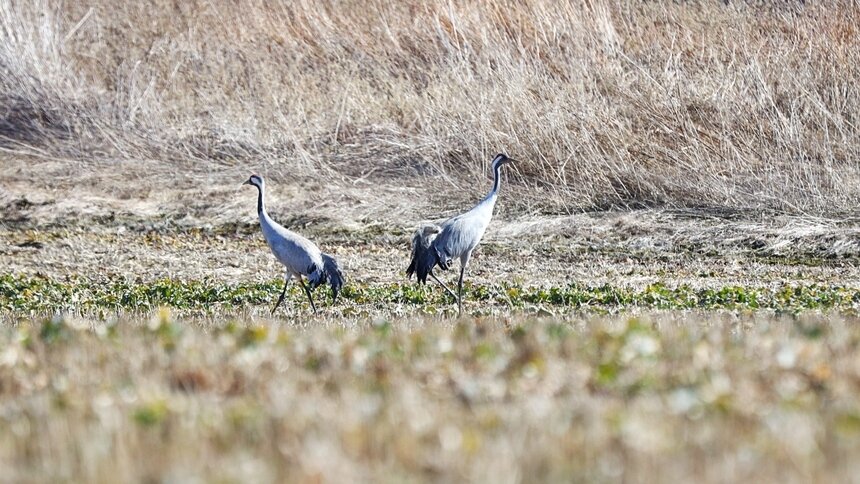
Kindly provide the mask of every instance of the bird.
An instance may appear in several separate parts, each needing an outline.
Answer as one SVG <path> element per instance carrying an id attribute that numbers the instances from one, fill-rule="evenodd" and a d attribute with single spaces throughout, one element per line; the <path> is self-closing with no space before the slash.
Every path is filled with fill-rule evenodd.
<path id="1" fill-rule="evenodd" d="M 284 227 L 273 220 L 268 214 L 265 208 L 265 182 L 261 176 L 253 174 L 242 185 L 252 185 L 258 189 L 257 209 L 260 225 L 266 242 L 278 261 L 286 268 L 285 285 L 272 311 L 273 315 L 284 299 L 286 291 L 291 279 L 297 279 L 309 299 L 313 313 L 317 312 L 311 291 L 318 286 L 327 282 L 330 286 L 333 295 L 332 304 L 336 301 L 344 283 L 344 277 L 336 259 L 330 255 L 322 252 L 313 242 L 299 234 Z M 303 280 L 306 276 L 308 284 Z"/>
<path id="2" fill-rule="evenodd" d="M 482 200 L 469 211 L 446 220 L 441 225 L 429 224 L 422 225 L 413 235 L 411 260 L 407 272 L 408 279 L 415 273 L 419 284 L 425 283 L 428 275 L 438 282 L 450 294 L 458 301 L 458 313 L 462 315 L 462 306 L 463 278 L 472 253 L 479 243 L 491 220 L 500 187 L 500 170 L 503 165 L 517 161 L 500 152 L 494 158 L 491 165 L 494 179 L 491 190 Z M 457 257 L 460 261 L 460 271 L 456 297 L 433 273 L 433 269 L 437 266 L 447 271 Z"/>

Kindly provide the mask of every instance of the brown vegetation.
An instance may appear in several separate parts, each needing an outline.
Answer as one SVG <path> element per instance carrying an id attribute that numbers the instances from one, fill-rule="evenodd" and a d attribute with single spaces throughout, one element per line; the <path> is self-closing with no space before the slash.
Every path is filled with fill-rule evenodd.
<path id="1" fill-rule="evenodd" d="M 518 210 L 558 210 L 611 205 L 707 205 L 829 214 L 853 210 L 860 198 L 860 173 L 857 169 L 860 48 L 857 7 L 850 2 L 753 6 L 734 2 L 611 5 L 598 2 L 381 2 L 134 2 L 120 5 L 96 0 L 85 2 L 3 2 L 0 6 L 0 134 L 4 150 L 91 163 L 93 159 L 120 160 L 259 167 L 278 177 L 313 176 L 335 183 L 369 179 L 378 184 L 429 174 L 437 186 L 467 187 L 484 177 L 491 154 L 503 149 L 525 160 L 512 176 L 521 194 Z"/>

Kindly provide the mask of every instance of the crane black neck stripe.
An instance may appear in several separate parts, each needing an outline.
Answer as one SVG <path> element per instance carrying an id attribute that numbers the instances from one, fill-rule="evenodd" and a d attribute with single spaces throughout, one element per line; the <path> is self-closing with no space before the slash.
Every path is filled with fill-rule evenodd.
<path id="1" fill-rule="evenodd" d="M 494 163 L 493 167 L 494 173 L 494 180 L 493 185 L 492 192 L 497 192 L 499 188 L 500 182 L 500 173 L 501 163 L 496 162 L 498 163 Z"/>
<path id="2" fill-rule="evenodd" d="M 264 204 L 263 203 L 263 192 L 262 187 L 256 184 L 253 185 L 258 188 L 258 199 L 257 208 L 258 214 L 262 213 L 263 211 Z"/>

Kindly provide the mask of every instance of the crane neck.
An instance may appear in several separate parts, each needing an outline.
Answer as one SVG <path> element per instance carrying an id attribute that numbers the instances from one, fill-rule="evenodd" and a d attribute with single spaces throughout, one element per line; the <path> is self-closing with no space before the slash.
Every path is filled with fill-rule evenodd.
<path id="1" fill-rule="evenodd" d="M 258 190 L 257 211 L 259 216 L 262 216 L 265 211 L 264 202 L 264 188 L 261 186 L 257 186 Z"/>
<path id="2" fill-rule="evenodd" d="M 491 190 L 488 194 L 486 198 L 489 199 L 494 197 L 497 195 L 500 188 L 500 172 L 501 164 L 493 164 L 493 172 L 494 178 L 493 185 Z"/>

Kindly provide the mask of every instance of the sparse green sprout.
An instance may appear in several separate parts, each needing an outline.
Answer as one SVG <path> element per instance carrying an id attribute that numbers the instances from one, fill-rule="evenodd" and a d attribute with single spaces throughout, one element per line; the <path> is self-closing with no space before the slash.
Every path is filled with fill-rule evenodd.
<path id="1" fill-rule="evenodd" d="M 382 338 L 386 338 L 390 335 L 393 328 L 390 320 L 383 318 L 378 318 L 373 321 L 372 325 L 376 333 L 382 337 Z"/>
<path id="2" fill-rule="evenodd" d="M 244 328 L 241 332 L 238 340 L 240 347 L 256 346 L 258 344 L 266 341 L 269 331 L 266 326 L 258 325 L 252 325 Z"/>
<path id="3" fill-rule="evenodd" d="M 570 327 L 563 323 L 553 323 L 555 322 L 546 324 L 546 332 L 549 337 L 553 340 L 563 340 L 571 331 Z"/>
<path id="4" fill-rule="evenodd" d="M 522 341 L 526 336 L 528 332 L 524 326 L 520 325 L 516 325 L 510 332 L 510 338 L 515 341 Z"/>
<path id="5" fill-rule="evenodd" d="M 261 426 L 264 421 L 264 416 L 260 408 L 252 402 L 242 399 L 229 407 L 226 411 L 227 420 L 233 429 L 243 434 L 243 437 L 249 437 L 256 438 L 257 433 L 261 430 Z"/>
<path id="6" fill-rule="evenodd" d="M 619 371 L 619 367 L 616 361 L 612 360 L 605 362 L 598 365 L 596 373 L 596 382 L 601 385 L 609 385 L 615 382 L 618 376 Z"/>
<path id="7" fill-rule="evenodd" d="M 23 325 L 18 328 L 16 335 L 17 339 L 20 343 L 23 348 L 32 349 L 33 343 L 33 335 L 31 329 L 29 325 Z"/>
<path id="8" fill-rule="evenodd" d="M 277 337 L 276 338 L 275 343 L 280 346 L 285 346 L 289 344 L 292 340 L 292 336 L 290 332 L 284 329 L 280 329 L 277 333 Z"/>
<path id="9" fill-rule="evenodd" d="M 844 435 L 856 436 L 856 435 L 860 434 L 860 413 L 854 412 L 847 412 L 836 416 L 835 421 L 836 430 L 840 433 Z"/>
<path id="10" fill-rule="evenodd" d="M 474 354 L 476 359 L 480 359 L 489 360 L 493 359 L 497 354 L 497 348 L 489 342 L 484 341 L 480 343 L 475 347 Z"/>
<path id="11" fill-rule="evenodd" d="M 224 325 L 223 330 L 228 334 L 232 335 L 236 334 L 239 330 L 239 326 L 235 320 L 231 319 Z"/>
<path id="12" fill-rule="evenodd" d="M 166 307 L 161 307 L 155 316 L 151 320 L 148 327 L 150 331 L 158 337 L 164 349 L 171 351 L 175 349 L 178 337 L 180 336 L 182 330 L 180 326 L 172 321 L 170 309 Z"/>
<path id="13" fill-rule="evenodd" d="M 62 341 L 66 341 L 70 339 L 72 335 L 72 331 L 62 316 L 57 315 L 52 318 L 44 320 L 41 326 L 39 335 L 41 340 L 47 344 L 51 344 Z"/>
<path id="14" fill-rule="evenodd" d="M 315 351 L 311 351 L 313 352 L 309 352 L 304 361 L 304 367 L 312 372 L 316 372 L 323 368 L 326 361 L 326 356 Z"/>
<path id="15" fill-rule="evenodd" d="M 138 424 L 145 427 L 151 427 L 159 424 L 164 421 L 168 414 L 168 408 L 166 402 L 163 400 L 155 400 L 153 401 L 138 407 L 134 410 L 133 417 L 134 421 Z"/>

